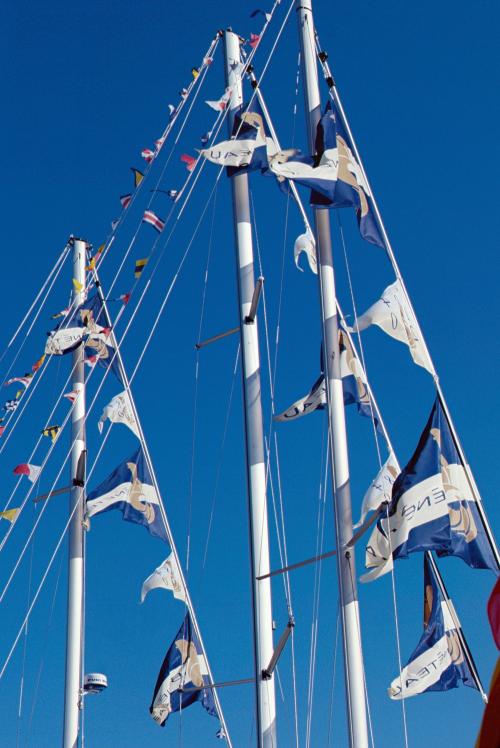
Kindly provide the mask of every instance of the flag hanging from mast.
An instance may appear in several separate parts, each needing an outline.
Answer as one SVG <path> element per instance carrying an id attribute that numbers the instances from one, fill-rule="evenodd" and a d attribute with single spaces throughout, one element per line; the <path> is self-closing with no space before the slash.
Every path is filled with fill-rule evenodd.
<path id="1" fill-rule="evenodd" d="M 151 225 L 160 233 L 165 228 L 165 222 L 159 217 L 151 210 L 145 210 L 142 221 Z"/>
<path id="2" fill-rule="evenodd" d="M 380 469 L 376 477 L 372 482 L 363 499 L 360 519 L 352 528 L 357 528 L 362 525 L 366 516 L 370 511 L 374 511 L 384 502 L 390 502 L 392 495 L 392 489 L 395 481 L 399 473 L 397 462 L 394 453 L 391 451 L 386 461 Z"/>
<path id="3" fill-rule="evenodd" d="M 143 271 L 145 267 L 148 262 L 148 258 L 144 258 L 137 260 L 135 264 L 134 275 L 136 279 L 140 278 Z"/>
<path id="4" fill-rule="evenodd" d="M 121 195 L 120 198 L 119 198 L 123 208 L 126 209 L 130 204 L 132 200 L 132 196 L 131 194 L 127 194 L 125 195 Z"/>
<path id="5" fill-rule="evenodd" d="M 178 566 L 173 553 L 171 553 L 165 561 L 158 567 L 154 571 L 143 583 L 141 591 L 141 603 L 143 603 L 146 596 L 152 589 L 161 588 L 172 591 L 174 598 L 186 601 L 186 591 L 183 584 Z"/>
<path id="6" fill-rule="evenodd" d="M 8 386 L 16 382 L 23 384 L 25 387 L 27 389 L 31 383 L 34 375 L 33 373 L 27 373 L 21 377 L 14 377 L 4 382 L 4 386 Z"/>
<path id="7" fill-rule="evenodd" d="M 181 627 L 175 637 L 174 641 L 169 648 L 161 667 L 154 690 L 150 711 L 152 717 L 159 725 L 164 726 L 170 714 L 184 709 L 196 701 L 201 701 L 202 706 L 213 716 L 217 716 L 212 690 L 203 686 L 208 683 L 208 668 L 199 639 L 194 629 L 188 612 Z"/>
<path id="8" fill-rule="evenodd" d="M 110 402 L 106 405 L 100 418 L 97 425 L 100 433 L 102 433 L 104 422 L 108 419 L 114 423 L 122 423 L 128 427 L 139 439 L 140 437 L 138 426 L 133 411 L 129 395 L 126 390 L 114 396 Z"/>
<path id="9" fill-rule="evenodd" d="M 30 464 L 19 464 L 13 469 L 13 473 L 17 475 L 24 475 L 34 484 L 38 479 L 42 470 L 41 466 Z"/>
<path id="10" fill-rule="evenodd" d="M 141 183 L 144 177 L 144 174 L 139 170 L 133 167 L 130 167 L 134 177 L 134 185 L 136 189 Z"/>
<path id="11" fill-rule="evenodd" d="M 44 436 L 50 437 L 53 443 L 55 442 L 58 436 L 61 427 L 58 425 L 50 425 L 52 426 L 48 426 L 41 431 L 41 434 Z"/>
<path id="12" fill-rule="evenodd" d="M 0 511 L 0 517 L 5 519 L 13 524 L 17 518 L 21 510 L 20 508 L 14 508 Z"/>
<path id="13" fill-rule="evenodd" d="M 371 570 L 362 577 L 361 581 L 371 581 L 391 570 L 393 566 L 393 559 L 406 558 L 410 553 L 433 550 L 440 556 L 454 555 L 461 558 L 472 568 L 487 568 L 499 572 L 494 553 L 480 517 L 468 478 L 454 443 L 448 422 L 437 397 L 415 452 L 394 483 L 387 516 L 380 517 L 366 546 L 366 567 Z"/>

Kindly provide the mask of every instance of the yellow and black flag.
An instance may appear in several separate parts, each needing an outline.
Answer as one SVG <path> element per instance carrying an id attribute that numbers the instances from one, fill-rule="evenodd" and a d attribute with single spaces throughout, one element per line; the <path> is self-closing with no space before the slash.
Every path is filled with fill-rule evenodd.
<path id="1" fill-rule="evenodd" d="M 56 441 L 59 432 L 61 427 L 58 425 L 51 425 L 42 430 L 41 434 L 44 436 L 50 437 L 53 443 Z"/>
<path id="2" fill-rule="evenodd" d="M 139 186 L 142 181 L 144 177 L 144 174 L 139 170 L 133 167 L 131 167 L 130 166 L 132 173 L 133 171 L 135 188 Z"/>
<path id="3" fill-rule="evenodd" d="M 136 261 L 135 265 L 134 276 L 137 280 L 141 275 L 144 269 L 144 268 L 148 262 L 148 258 L 143 258 L 145 259 L 140 259 Z"/>
<path id="4" fill-rule="evenodd" d="M 199 69 L 195 67 L 194 66 L 191 70 L 192 76 L 193 74 L 193 79 L 197 80 L 195 79 L 198 77 L 199 73 Z"/>

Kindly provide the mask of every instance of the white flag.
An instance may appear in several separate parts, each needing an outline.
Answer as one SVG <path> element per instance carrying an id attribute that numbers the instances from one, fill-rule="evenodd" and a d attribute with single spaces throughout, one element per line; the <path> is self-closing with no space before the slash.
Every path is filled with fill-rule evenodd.
<path id="1" fill-rule="evenodd" d="M 130 428 L 135 435 L 140 438 L 138 426 L 133 412 L 128 391 L 124 391 L 113 397 L 109 404 L 105 406 L 102 415 L 98 422 L 98 428 L 101 434 L 106 418 L 115 423 L 122 423 Z"/>
<path id="2" fill-rule="evenodd" d="M 399 471 L 394 453 L 391 452 L 387 460 L 381 468 L 375 479 L 372 482 L 363 499 L 360 520 L 352 527 L 357 528 L 362 525 L 368 512 L 376 510 L 382 502 L 391 500 L 392 494 L 392 487 Z"/>
<path id="3" fill-rule="evenodd" d="M 364 314 L 360 316 L 349 330 L 351 331 L 364 330 L 374 323 L 392 337 L 408 345 L 414 362 L 423 367 L 434 376 L 435 372 L 424 344 L 418 323 L 407 300 L 400 281 L 396 281 L 385 289 L 380 299 L 367 310 Z"/>
<path id="4" fill-rule="evenodd" d="M 231 91 L 233 90 L 229 86 L 219 100 L 207 100 L 205 103 L 210 107 L 216 111 L 224 111 L 226 108 L 229 100 L 231 96 Z"/>
<path id="5" fill-rule="evenodd" d="M 314 274 L 317 274 L 317 262 L 315 242 L 314 237 L 308 228 L 306 232 L 297 237 L 294 246 L 294 257 L 297 268 L 302 271 L 299 265 L 299 260 L 301 252 L 305 252 L 307 257 L 308 263 L 311 270 Z"/>
<path id="6" fill-rule="evenodd" d="M 155 588 L 163 588 L 172 591 L 175 598 L 186 601 L 185 589 L 182 583 L 180 572 L 173 553 L 168 557 L 144 582 L 141 591 L 141 604 L 149 591 Z"/>

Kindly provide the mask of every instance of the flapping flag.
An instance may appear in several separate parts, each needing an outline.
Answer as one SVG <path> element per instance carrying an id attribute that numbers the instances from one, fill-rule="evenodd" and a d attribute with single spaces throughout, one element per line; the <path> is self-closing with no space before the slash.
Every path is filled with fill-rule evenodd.
<path id="1" fill-rule="evenodd" d="M 450 429 L 438 397 L 434 405 L 414 455 L 395 481 L 387 516 L 381 517 L 376 524 L 366 548 L 366 567 L 372 570 L 361 577 L 362 581 L 372 581 L 392 569 L 394 559 L 407 557 L 410 553 L 433 550 L 440 556 L 454 555 L 461 558 L 472 568 L 489 568 L 496 572 L 498 568 L 481 520 L 464 467 L 457 452 Z"/>
<path id="2" fill-rule="evenodd" d="M 355 321 L 349 331 L 358 330 L 362 331 L 374 323 L 392 337 L 408 345 L 412 357 L 415 363 L 421 366 L 434 376 L 434 369 L 424 344 L 418 323 L 406 298 L 400 280 L 396 281 L 385 289 L 380 299 Z"/>
<path id="3" fill-rule="evenodd" d="M 294 259 L 297 268 L 302 271 L 302 269 L 299 264 L 300 255 L 303 251 L 306 255 L 307 259 L 310 268 L 313 273 L 317 275 L 317 261 L 315 239 L 309 229 L 306 229 L 306 232 L 298 236 L 294 245 Z"/>
<path id="4" fill-rule="evenodd" d="M 0 426 L 0 437 L 2 436 L 4 432 L 6 427 L 1 425 Z M 2 418 L 1 420 L 3 420 Z"/>
<path id="5" fill-rule="evenodd" d="M 180 160 L 186 164 L 186 167 L 189 172 L 193 171 L 196 165 L 197 159 L 193 157 L 188 154 L 183 154 L 180 156 Z"/>
<path id="6" fill-rule="evenodd" d="M 130 167 L 134 177 L 134 185 L 136 189 L 141 183 L 144 177 L 144 174 L 139 170 L 133 167 Z"/>
<path id="7" fill-rule="evenodd" d="M 73 404 L 75 402 L 78 397 L 80 393 L 77 391 L 72 391 L 67 393 L 66 393 L 62 396 L 66 398 Z"/>
<path id="8" fill-rule="evenodd" d="M 42 468 L 38 466 L 30 464 L 19 464 L 13 469 L 13 473 L 17 475 L 25 475 L 33 484 L 37 481 L 40 475 Z"/>
<path id="9" fill-rule="evenodd" d="M 500 649 L 500 577 L 498 577 L 497 581 L 488 601 L 487 610 L 490 624 L 494 640 L 498 649 Z"/>
<path id="10" fill-rule="evenodd" d="M 231 96 L 231 89 L 229 86 L 219 100 L 208 100 L 205 102 L 208 106 L 216 111 L 224 111 L 227 107 L 229 100 Z"/>
<path id="11" fill-rule="evenodd" d="M 104 341 L 109 334 L 109 329 L 103 325 L 105 317 L 100 298 L 98 294 L 93 294 L 76 309 L 64 323 L 62 327 L 59 326 L 49 333 L 45 348 L 45 354 L 60 355 L 66 354 L 74 350 L 85 340 L 87 344 L 92 339 L 96 341 Z"/>
<path id="12" fill-rule="evenodd" d="M 199 69 L 195 67 L 194 66 L 191 70 L 191 74 L 192 74 L 194 81 L 199 75 Z"/>
<path id="13" fill-rule="evenodd" d="M 13 400 L 9 400 L 4 403 L 3 408 L 6 412 L 12 412 L 16 410 L 19 404 L 19 400 L 17 399 L 11 399 Z"/>
<path id="14" fill-rule="evenodd" d="M 315 382 L 308 393 L 303 397 L 294 402 L 292 405 L 280 414 L 273 418 L 277 421 L 287 421 L 301 417 L 317 409 L 324 409 L 327 403 L 326 390 L 326 385 L 324 375 L 321 375 Z"/>
<path id="15" fill-rule="evenodd" d="M 182 99 L 186 99 L 187 95 L 188 95 L 188 91 L 186 88 L 182 88 L 179 94 L 181 98 Z"/>
<path id="16" fill-rule="evenodd" d="M 148 149 L 143 149 L 141 152 L 141 157 L 145 159 L 145 160 L 148 164 L 152 162 L 155 156 L 155 154 L 152 150 Z"/>
<path id="17" fill-rule="evenodd" d="M 11 508 L 13 509 L 3 510 L 5 511 L 0 511 L 0 518 L 3 518 L 12 523 L 14 523 L 18 516 L 21 510 L 20 508 Z"/>
<path id="18" fill-rule="evenodd" d="M 499 658 L 492 676 L 488 698 L 488 702 L 485 708 L 478 738 L 474 748 L 498 748 L 498 737 L 500 733 L 500 658 Z"/>
<path id="19" fill-rule="evenodd" d="M 430 562 L 425 555 L 424 560 L 424 632 L 416 648 L 410 657 L 408 663 L 402 670 L 400 676 L 393 681 L 388 691 L 390 698 L 396 700 L 407 698 L 424 692 L 443 691 L 458 687 L 461 683 L 472 688 L 478 688 L 468 664 L 457 629 L 458 619 L 452 615 L 450 607 L 440 588 Z"/>
<path id="20" fill-rule="evenodd" d="M 120 222 L 120 219 L 116 218 L 111 221 L 111 227 L 113 232 L 115 231 L 118 226 Z"/>
<path id="21" fill-rule="evenodd" d="M 266 12 L 261 9 L 255 9 L 250 15 L 251 19 L 259 15 L 261 15 L 265 17 L 266 21 L 270 22 L 271 18 L 271 14 Z"/>
<path id="22" fill-rule="evenodd" d="M 375 478 L 372 482 L 363 499 L 360 520 L 352 527 L 357 528 L 362 525 L 366 516 L 369 512 L 374 511 L 384 502 L 388 503 L 391 501 L 393 485 L 399 473 L 398 467 L 394 453 L 391 452 Z"/>
<path id="23" fill-rule="evenodd" d="M 182 582 L 180 572 L 173 553 L 171 553 L 165 561 L 158 567 L 154 571 L 143 583 L 141 591 L 141 603 L 143 603 L 146 596 L 152 589 L 161 588 L 172 591 L 174 598 L 186 601 L 186 592 Z"/>
<path id="24" fill-rule="evenodd" d="M 142 221 L 151 225 L 160 233 L 165 228 L 165 222 L 152 211 L 150 210 L 145 210 Z"/>
<path id="25" fill-rule="evenodd" d="M 251 33 L 249 43 L 248 41 L 249 45 L 252 49 L 255 49 L 258 45 L 260 41 L 260 35 L 257 35 L 253 33 Z"/>
<path id="26" fill-rule="evenodd" d="M 208 681 L 208 668 L 199 639 L 193 628 L 189 613 L 187 613 L 183 623 L 168 651 L 161 667 L 154 690 L 150 711 L 153 718 L 159 725 L 164 726 L 170 714 L 184 709 L 196 701 L 201 701 L 202 705 L 212 716 L 216 716 L 216 709 L 211 688 L 202 688 Z"/>
<path id="27" fill-rule="evenodd" d="M 176 110 L 174 106 L 172 104 L 168 104 L 169 118 L 171 120 Z"/>
<path id="28" fill-rule="evenodd" d="M 159 501 L 141 446 L 133 455 L 118 466 L 98 487 L 88 494 L 86 504 L 86 513 L 89 518 L 96 514 L 115 509 L 121 511 L 124 520 L 145 526 L 151 534 L 166 540 L 167 539 L 159 508 Z"/>
<path id="29" fill-rule="evenodd" d="M 98 248 L 95 254 L 95 258 L 97 259 L 101 256 L 100 255 L 104 253 L 105 247 L 106 246 L 105 244 L 101 244 Z"/>
<path id="30" fill-rule="evenodd" d="M 92 271 L 95 269 L 96 265 L 96 257 L 91 257 L 89 263 L 85 268 L 86 271 Z"/>
<path id="31" fill-rule="evenodd" d="M 292 179 L 312 189 L 311 204 L 317 207 L 334 208 L 355 207 L 361 235 L 364 239 L 381 247 L 385 246 L 375 218 L 371 194 L 369 187 L 362 170 L 356 159 L 347 133 L 342 125 L 341 118 L 332 102 L 328 103 L 318 125 L 316 140 L 316 158 L 306 157 L 295 159 L 286 152 L 278 153 L 270 164 L 271 170 L 280 178 Z"/>
<path id="32" fill-rule="evenodd" d="M 41 431 L 41 434 L 44 436 L 50 437 L 53 443 L 55 442 L 58 436 L 61 427 L 58 425 L 50 425 L 52 426 L 48 426 Z"/>
<path id="33" fill-rule="evenodd" d="M 74 278 L 73 277 L 72 281 L 74 289 L 76 293 L 81 293 L 84 287 L 82 283 L 76 279 Z"/>
<path id="34" fill-rule="evenodd" d="M 123 195 L 119 198 L 123 208 L 126 209 L 130 204 L 132 200 L 132 195 L 130 194 L 125 194 L 127 195 Z"/>
<path id="35" fill-rule="evenodd" d="M 166 137 L 167 136 L 163 136 L 156 140 L 155 141 L 155 145 L 157 152 L 158 153 L 161 149 L 165 141 Z"/>
<path id="36" fill-rule="evenodd" d="M 240 172 L 242 168 L 248 171 L 259 170 L 263 171 L 268 169 L 269 161 L 277 151 L 276 147 L 265 123 L 263 113 L 256 98 L 249 106 L 245 104 L 236 112 L 232 132 L 232 139 L 221 142 L 201 151 L 201 155 L 213 163 L 230 167 L 228 171 L 229 176 Z"/>
<path id="37" fill-rule="evenodd" d="M 34 375 L 33 373 L 27 373 L 21 377 L 14 377 L 4 382 L 4 386 L 8 386 L 12 384 L 17 382 L 23 384 L 25 387 L 27 389 L 31 383 Z"/>
<path id="38" fill-rule="evenodd" d="M 46 355 L 45 353 L 32 365 L 32 369 L 33 373 L 34 373 L 40 369 L 40 368 L 43 364 L 45 360 Z"/>
<path id="39" fill-rule="evenodd" d="M 134 272 L 134 276 L 137 280 L 141 275 L 145 267 L 148 262 L 148 258 L 144 258 L 136 261 L 135 266 Z"/>
<path id="40" fill-rule="evenodd" d="M 121 294 L 118 298 L 118 300 L 122 301 L 124 305 L 128 304 L 129 301 L 131 296 L 131 293 L 124 293 L 126 294 Z"/>
<path id="41" fill-rule="evenodd" d="M 102 433 L 104 422 L 108 419 L 114 423 L 122 423 L 128 427 L 139 439 L 140 437 L 138 426 L 133 411 L 128 392 L 126 390 L 113 397 L 111 401 L 105 407 L 97 425 L 100 433 Z"/>

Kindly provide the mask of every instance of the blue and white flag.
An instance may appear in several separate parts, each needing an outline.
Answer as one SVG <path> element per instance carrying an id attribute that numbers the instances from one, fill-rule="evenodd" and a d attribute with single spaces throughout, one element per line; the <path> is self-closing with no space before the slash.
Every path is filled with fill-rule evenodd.
<path id="1" fill-rule="evenodd" d="M 73 311 L 64 322 L 49 333 L 45 348 L 45 354 L 60 355 L 68 353 L 74 350 L 90 335 L 100 336 L 107 331 L 104 320 L 104 312 L 98 294 L 93 294 Z"/>
<path id="2" fill-rule="evenodd" d="M 366 240 L 381 247 L 385 246 L 376 221 L 370 189 L 360 165 L 356 160 L 350 140 L 335 105 L 329 101 L 317 127 L 316 142 L 316 156 L 296 159 L 283 152 L 275 154 L 268 165 L 276 176 L 296 181 L 312 189 L 311 204 L 316 207 L 334 208 L 355 207 L 361 236 Z"/>
<path id="3" fill-rule="evenodd" d="M 426 555 L 424 561 L 424 632 L 416 648 L 411 655 L 407 664 L 402 670 L 399 677 L 393 680 L 388 691 L 390 698 L 396 700 L 407 698 L 421 693 L 433 691 L 444 691 L 458 687 L 461 683 L 472 688 L 478 688 L 466 659 L 457 629 L 460 625 L 453 610 L 453 616 L 451 609 L 440 588 L 433 569 Z"/>
<path id="4" fill-rule="evenodd" d="M 161 667 L 154 690 L 150 711 L 153 718 L 159 725 L 164 726 L 170 714 L 184 709 L 196 701 L 201 701 L 203 707 L 213 716 L 217 716 L 212 689 L 202 687 L 208 683 L 208 667 L 197 635 L 193 628 L 189 613 L 187 613 L 183 623 L 168 651 Z"/>
<path id="5" fill-rule="evenodd" d="M 367 544 L 365 562 L 369 572 L 362 577 L 362 581 L 372 581 L 392 569 L 393 559 L 405 558 L 412 552 L 434 550 L 440 556 L 457 555 L 473 568 L 488 568 L 497 572 L 498 568 L 478 510 L 466 472 L 456 449 L 448 422 L 437 397 L 432 410 L 413 457 L 396 479 L 392 491 L 392 497 L 388 509 L 388 515 L 379 519 Z"/>
<path id="6" fill-rule="evenodd" d="M 363 368 L 352 347 L 349 338 L 343 330 L 339 330 L 340 364 L 340 371 L 342 380 L 344 405 L 356 404 L 359 414 L 368 417 L 372 418 L 372 411 L 366 378 Z M 325 409 L 327 401 L 325 376 L 321 374 L 307 395 L 294 402 L 290 407 L 273 419 L 277 421 L 287 421 L 301 417 L 317 409 Z M 374 413 L 373 416 L 376 428 L 380 430 L 380 425 Z"/>
<path id="7" fill-rule="evenodd" d="M 86 514 L 89 518 L 99 513 L 115 509 L 121 511 L 124 520 L 145 526 L 151 534 L 167 540 L 166 534 L 159 508 L 159 501 L 141 446 L 134 454 L 119 465 L 95 490 L 88 494 L 86 502 Z"/>

